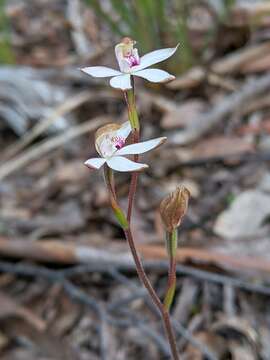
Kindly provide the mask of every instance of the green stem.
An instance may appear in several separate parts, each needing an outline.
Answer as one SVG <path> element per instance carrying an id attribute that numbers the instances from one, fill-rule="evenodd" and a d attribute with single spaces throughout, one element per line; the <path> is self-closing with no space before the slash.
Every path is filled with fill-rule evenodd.
<path id="1" fill-rule="evenodd" d="M 164 305 L 167 310 L 169 311 L 174 298 L 175 293 L 176 281 L 176 260 L 177 238 L 177 229 L 175 229 L 171 232 L 167 232 L 166 235 L 166 240 L 167 250 L 169 258 L 169 262 L 168 281 L 168 285 L 164 301 Z"/>
<path id="2" fill-rule="evenodd" d="M 132 89 L 130 89 L 124 92 L 125 98 L 127 104 L 128 110 L 128 115 L 131 126 L 133 131 L 135 131 L 139 132 L 140 128 L 139 120 L 138 115 L 136 108 L 135 90 L 134 85 L 134 79 L 132 75 L 131 74 L 131 79 Z"/>
<path id="3" fill-rule="evenodd" d="M 124 212 L 119 205 L 117 201 L 114 182 L 114 177 L 112 169 L 110 168 L 105 164 L 104 169 L 104 177 L 109 193 L 111 205 L 112 209 L 117 220 L 122 229 L 125 230 L 129 228 L 129 224 L 124 213 Z"/>
<path id="4" fill-rule="evenodd" d="M 140 126 L 139 119 L 136 107 L 135 91 L 134 80 L 133 76 L 131 76 L 132 89 L 128 90 L 124 93 L 126 102 L 127 103 L 128 113 L 129 120 L 132 128 L 132 143 L 134 144 L 139 142 L 140 136 Z M 127 219 L 130 224 L 131 218 L 132 210 L 135 197 L 138 179 L 138 172 L 134 172 L 132 173 L 128 199 L 128 204 Z M 139 156 L 135 154 L 133 160 L 137 163 L 139 159 Z"/>

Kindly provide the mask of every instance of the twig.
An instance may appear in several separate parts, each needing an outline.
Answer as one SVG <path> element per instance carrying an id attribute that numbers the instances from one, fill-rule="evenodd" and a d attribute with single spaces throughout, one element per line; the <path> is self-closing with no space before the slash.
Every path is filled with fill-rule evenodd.
<path id="1" fill-rule="evenodd" d="M 213 282 L 218 284 L 227 285 L 243 289 L 243 290 L 260 294 L 270 296 L 270 287 L 252 283 L 240 279 L 236 279 L 228 276 L 215 273 L 212 273 L 208 271 L 193 268 L 189 266 L 177 265 L 176 270 L 177 274 L 180 275 L 190 276 L 198 280 Z M 107 265 L 99 262 L 94 262 L 90 264 L 79 265 L 69 269 L 64 270 L 65 276 L 69 277 L 77 274 L 97 271 L 103 273 L 111 274 L 112 265 L 108 264 Z M 158 272 L 166 273 L 168 265 L 166 261 L 145 261 L 144 266 L 147 271 Z M 132 263 L 129 265 L 120 266 L 117 268 L 123 271 L 134 271 L 135 267 Z M 0 263 L 0 269 L 1 267 L 1 261 Z"/>
<path id="2" fill-rule="evenodd" d="M 253 61 L 264 56 L 270 52 L 270 42 L 263 42 L 265 43 L 256 44 L 252 46 L 247 46 L 238 50 L 237 50 L 218 60 L 213 62 L 209 67 L 210 73 L 221 75 L 225 75 L 234 73 L 240 70 L 244 65 L 248 64 Z M 177 77 L 175 81 L 167 84 L 167 87 L 175 90 L 191 88 L 199 85 L 207 76 L 207 70 L 201 66 L 195 66 L 181 76 Z"/>
<path id="3" fill-rule="evenodd" d="M 178 322 L 174 320 L 173 319 L 173 324 L 175 331 L 189 342 L 195 347 L 199 349 L 202 353 L 203 355 L 207 356 L 207 359 L 212 360 L 218 360 L 216 356 L 212 353 L 206 345 L 194 338 L 194 337 L 190 331 L 185 328 Z"/>
<path id="4" fill-rule="evenodd" d="M 119 273 L 112 265 L 103 264 L 99 262 L 81 265 L 62 270 L 50 270 L 41 266 L 25 264 L 17 264 L 0 261 L 0 271 L 2 272 L 36 278 L 41 277 L 53 282 L 58 282 L 63 284 L 65 290 L 72 299 L 76 300 L 90 307 L 95 313 L 104 315 L 104 311 L 93 298 L 90 297 L 73 285 L 68 279 L 76 275 L 96 272 L 105 273 L 110 275 L 117 274 L 115 279 L 121 279 L 121 282 L 126 283 L 127 279 L 124 275 Z M 185 266 L 177 265 L 176 272 L 180 275 L 187 275 L 205 281 L 209 281 L 225 285 L 241 288 L 247 291 L 259 293 L 270 296 L 270 288 L 268 287 L 249 283 L 239 279 L 234 279 L 230 277 L 218 274 L 213 274 L 207 271 L 195 269 Z M 177 322 L 173 321 L 173 325 L 176 331 L 188 341 L 189 341 L 211 359 L 211 352 L 202 344 L 195 339 L 191 333 Z M 109 312 L 113 310 L 120 305 L 122 301 L 131 302 L 136 298 L 141 297 L 145 298 L 147 295 L 145 291 L 143 292 L 137 285 L 133 284 L 134 290 L 141 290 L 132 296 L 122 299 L 108 307 Z M 145 265 L 146 270 L 167 272 L 167 261 L 163 262 L 146 262 Z M 130 320 L 122 319 L 112 319 L 110 316 L 108 322 L 120 326 L 130 326 Z M 128 267 L 126 264 L 122 270 L 136 270 L 132 262 Z M 212 359 L 216 358 L 212 354 Z"/>
<path id="5" fill-rule="evenodd" d="M 88 91 L 84 91 L 80 93 L 75 95 L 74 95 L 58 106 L 55 109 L 49 117 L 42 119 L 38 122 L 36 126 L 35 126 L 25 134 L 24 134 L 23 138 L 18 141 L 5 151 L 4 155 L 4 159 L 12 157 L 24 148 L 45 131 L 60 117 L 67 113 L 76 108 L 85 102 L 91 97 L 91 93 Z"/>
<path id="6" fill-rule="evenodd" d="M 0 172 L 0 180 L 2 180 L 9 175 L 32 162 L 33 161 L 38 159 L 53 150 L 69 141 L 86 133 L 94 130 L 98 127 L 102 125 L 110 120 L 107 116 L 100 116 L 87 121 L 82 124 L 75 126 L 71 128 L 63 134 L 54 137 L 44 141 L 32 147 L 31 148 L 15 158 L 1 165 Z"/>
<path id="7" fill-rule="evenodd" d="M 239 108 L 254 97 L 259 95 L 265 92 L 270 89 L 270 74 L 268 74 L 248 82 L 240 89 L 232 94 L 227 96 L 221 101 L 212 109 L 208 112 L 200 116 L 192 121 L 189 126 L 185 130 L 178 133 L 171 137 L 171 142 L 178 145 L 184 145 L 194 141 L 209 131 L 212 127 Z"/>
<path id="8" fill-rule="evenodd" d="M 61 284 L 66 292 L 70 297 L 73 300 L 77 301 L 86 305 L 99 317 L 101 325 L 98 328 L 100 343 L 100 354 L 102 360 L 107 360 L 108 358 L 106 352 L 107 347 L 104 343 L 104 337 L 102 331 L 102 325 L 105 320 L 106 322 L 106 313 L 102 308 L 93 298 L 86 294 L 64 277 L 61 271 L 50 270 L 40 266 L 32 265 L 20 264 L 16 264 L 5 262 L 0 262 L 0 271 L 2 272 L 35 278 L 40 277 L 44 278 L 51 282 L 55 283 L 56 282 Z"/>
<path id="9" fill-rule="evenodd" d="M 1 256 L 5 256 L 59 264 L 81 264 L 69 269 L 64 270 L 65 276 L 69 277 L 81 273 L 97 271 L 103 273 L 113 274 L 111 269 L 126 271 L 134 271 L 135 267 L 130 254 L 126 252 L 115 254 L 86 246 L 78 246 L 65 244 L 61 242 L 52 241 L 32 242 L 20 240 L 11 240 L 0 237 L 0 252 Z M 270 296 L 270 288 L 266 286 L 250 283 L 250 282 L 232 278 L 228 276 L 213 273 L 178 264 L 176 268 L 177 274 L 191 276 L 203 280 L 230 285 L 241 288 L 248 291 L 264 294 Z M 239 271 L 250 270 L 261 271 L 268 275 L 270 271 L 270 266 L 267 260 L 243 257 L 238 258 L 222 255 L 223 263 L 234 260 L 234 269 L 237 269 L 236 265 L 239 261 Z M 205 255 L 204 260 L 201 256 L 201 260 L 205 263 L 211 263 L 219 265 L 218 258 L 220 254 L 214 252 L 210 254 L 202 251 L 193 253 L 188 251 L 188 248 L 182 248 L 183 254 L 183 258 L 178 258 L 178 262 L 193 258 L 195 262 L 199 261 L 199 255 Z M 167 261 L 159 260 L 153 260 L 147 255 L 143 265 L 147 271 L 162 272 L 167 272 Z M 249 265 L 244 267 L 245 263 Z"/>
<path id="10" fill-rule="evenodd" d="M 126 327 L 129 326 L 135 326 L 139 328 L 144 333 L 152 339 L 160 350 L 161 350 L 162 354 L 167 357 L 170 356 L 170 349 L 166 341 L 164 341 L 164 337 L 160 334 L 152 329 L 151 327 L 147 326 L 145 319 L 141 319 L 136 315 L 132 312 L 130 310 L 128 311 L 123 308 L 121 308 L 121 310 L 117 312 L 117 317 L 112 319 L 112 322 L 114 325 Z"/>

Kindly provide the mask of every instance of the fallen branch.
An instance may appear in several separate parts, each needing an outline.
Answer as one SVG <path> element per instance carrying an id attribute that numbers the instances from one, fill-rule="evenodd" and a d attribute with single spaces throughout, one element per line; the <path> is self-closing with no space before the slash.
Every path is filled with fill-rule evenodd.
<path id="1" fill-rule="evenodd" d="M 253 61 L 255 61 L 270 53 L 270 42 L 266 42 L 245 47 L 230 53 L 226 56 L 212 63 L 209 68 L 209 71 L 201 66 L 197 66 L 192 68 L 188 71 L 182 75 L 178 77 L 172 82 L 167 84 L 166 86 L 171 89 L 176 90 L 191 88 L 198 86 L 203 81 L 208 77 L 211 77 L 211 74 L 225 75 L 230 74 L 230 75 L 242 69 L 245 65 L 249 64 Z"/>
<path id="2" fill-rule="evenodd" d="M 259 78 L 248 82 L 240 89 L 232 94 L 227 96 L 216 105 L 208 112 L 203 114 L 192 121 L 187 125 L 189 125 L 185 130 L 177 132 L 176 134 L 171 137 L 171 142 L 176 145 L 185 145 L 189 143 L 194 141 L 206 133 L 226 117 L 242 107 L 246 103 L 263 93 L 270 89 L 270 74 L 259 77 Z"/>
<path id="3" fill-rule="evenodd" d="M 47 263 L 52 263 L 69 265 L 74 264 L 87 264 L 92 271 L 106 271 L 106 269 L 113 267 L 123 270 L 134 270 L 134 265 L 129 251 L 114 252 L 76 244 L 76 240 L 72 243 L 66 243 L 52 240 L 40 241 L 16 240 L 0 237 L 0 255 L 12 258 L 25 259 Z M 208 250 L 183 247 L 177 250 L 177 260 L 178 264 L 183 264 L 188 263 L 214 265 L 222 269 L 239 272 L 243 274 L 252 274 L 269 275 L 270 271 L 270 261 L 261 258 L 248 256 L 231 256 Z M 167 253 L 163 246 L 147 245 L 139 245 L 138 248 L 145 261 L 145 267 L 149 269 L 163 270 L 167 270 Z M 187 271 L 184 266 L 181 271 L 185 274 L 193 273 L 196 278 L 193 271 Z M 256 287 L 250 287 L 250 291 L 256 291 Z M 268 288 L 262 290 L 270 293 Z M 82 273 L 86 269 L 82 267 Z M 242 284 L 234 284 L 238 287 Z"/>
<path id="4" fill-rule="evenodd" d="M 67 277 L 71 275 L 73 268 L 68 271 L 62 270 L 53 270 L 45 268 L 41 266 L 24 264 L 16 264 L 0 261 L 0 272 L 4 272 L 21 276 L 39 278 L 43 278 L 52 283 L 60 283 L 67 294 L 72 300 L 85 305 L 98 315 L 100 320 L 97 324 L 97 330 L 99 334 L 100 342 L 100 355 L 102 360 L 108 359 L 108 347 L 106 341 L 106 337 L 104 333 L 104 327 L 108 323 L 115 326 L 124 328 L 134 326 L 138 327 L 144 335 L 150 338 L 156 345 L 159 350 L 167 357 L 169 353 L 169 349 L 167 344 L 159 332 L 152 330 L 144 319 L 140 319 L 128 310 L 123 311 L 134 299 L 141 298 L 147 299 L 148 296 L 146 292 L 136 285 L 132 284 L 132 289 L 137 292 L 127 299 L 118 300 L 104 308 L 99 305 L 94 298 L 90 296 L 72 283 Z M 175 322 L 174 326 L 176 327 L 178 333 L 182 336 L 194 346 L 198 348 L 203 354 L 208 355 L 209 359 L 215 360 L 207 347 L 194 338 L 192 334 L 181 325 Z M 119 273 L 115 278 L 118 279 L 120 275 L 122 281 L 125 276 Z M 108 268 L 108 273 L 113 276 L 112 268 Z M 118 310 L 113 317 L 111 312 Z"/>
<path id="5" fill-rule="evenodd" d="M 51 115 L 46 118 L 42 119 L 33 127 L 29 131 L 25 133 L 23 137 L 13 144 L 5 151 L 4 156 L 4 160 L 12 157 L 18 153 L 29 144 L 48 129 L 56 120 L 78 107 L 84 103 L 89 100 L 92 94 L 88 91 L 84 91 L 72 96 L 67 99 L 61 104 L 57 106 L 54 110 Z"/>
<path id="6" fill-rule="evenodd" d="M 100 116 L 87 121 L 79 125 L 72 127 L 67 131 L 62 134 L 49 139 L 42 142 L 38 144 L 33 146 L 26 151 L 20 155 L 1 165 L 0 172 L 0 180 L 2 180 L 11 174 L 34 161 L 40 158 L 51 151 L 63 145 L 69 141 L 84 134 L 88 132 L 93 131 L 100 126 L 111 120 L 111 118 L 104 116 Z"/>

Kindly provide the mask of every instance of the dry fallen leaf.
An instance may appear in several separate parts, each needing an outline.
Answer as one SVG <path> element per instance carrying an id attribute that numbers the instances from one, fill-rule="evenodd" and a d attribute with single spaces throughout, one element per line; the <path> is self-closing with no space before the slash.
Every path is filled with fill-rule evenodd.
<path id="1" fill-rule="evenodd" d="M 41 332 L 45 330 L 46 326 L 46 324 L 44 320 L 43 320 L 26 307 L 16 303 L 11 297 L 1 292 L 0 293 L 0 321 L 1 323 L 1 319 L 5 319 L 11 316 L 19 317 L 31 325 L 37 330 Z"/>
<path id="2" fill-rule="evenodd" d="M 193 149 L 191 153 L 192 155 L 192 159 L 196 159 L 221 158 L 227 157 L 229 156 L 240 155 L 244 153 L 248 153 L 254 151 L 254 147 L 252 143 L 244 138 L 236 137 L 232 136 L 228 137 L 223 136 L 214 136 L 216 137 L 209 138 L 198 143 Z"/>
<path id="3" fill-rule="evenodd" d="M 208 332 L 204 331 L 206 332 L 200 332 L 194 335 L 195 340 L 201 341 L 200 342 L 200 343 L 206 346 L 209 351 L 218 359 L 222 359 L 227 354 L 227 350 L 226 341 L 220 336 L 210 331 Z M 202 360 L 206 357 L 202 353 L 200 349 L 191 344 L 190 343 L 187 347 L 185 354 L 185 359 L 192 360 Z"/>
<path id="4" fill-rule="evenodd" d="M 191 99 L 177 106 L 173 109 L 165 114 L 162 120 L 161 124 L 164 129 L 169 129 L 185 127 L 186 124 L 194 120 L 199 115 L 206 110 L 206 105 L 203 101 L 195 99 Z"/>
<path id="5" fill-rule="evenodd" d="M 261 233 L 263 228 L 263 222 L 270 214 L 270 196 L 257 190 L 248 190 L 237 196 L 230 207 L 219 215 L 214 226 L 214 231 L 220 236 L 229 239 L 233 239 L 239 237 L 246 237 L 255 236 Z"/>

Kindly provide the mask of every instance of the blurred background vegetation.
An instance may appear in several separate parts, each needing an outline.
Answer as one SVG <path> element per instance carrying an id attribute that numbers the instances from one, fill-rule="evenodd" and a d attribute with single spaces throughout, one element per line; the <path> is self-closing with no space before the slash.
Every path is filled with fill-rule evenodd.
<path id="1" fill-rule="evenodd" d="M 221 2 L 217 9 L 211 5 L 211 2 L 202 0 L 168 0 L 133 0 L 129 1 L 111 0 L 104 2 L 97 0 L 84 0 L 108 26 L 115 35 L 122 36 L 128 35 L 134 39 L 136 39 L 142 52 L 146 52 L 152 49 L 173 46 L 177 43 L 181 43 L 181 52 L 171 61 L 171 70 L 179 72 L 186 70 L 200 61 L 207 58 L 207 49 L 210 42 L 213 42 L 216 35 L 217 26 L 219 22 L 225 21 L 230 9 L 234 4 L 236 0 L 225 0 Z M 200 41 L 200 47 L 196 45 L 196 49 L 192 46 L 191 37 L 196 38 Z M 179 69 L 179 62 L 181 65 Z"/>

